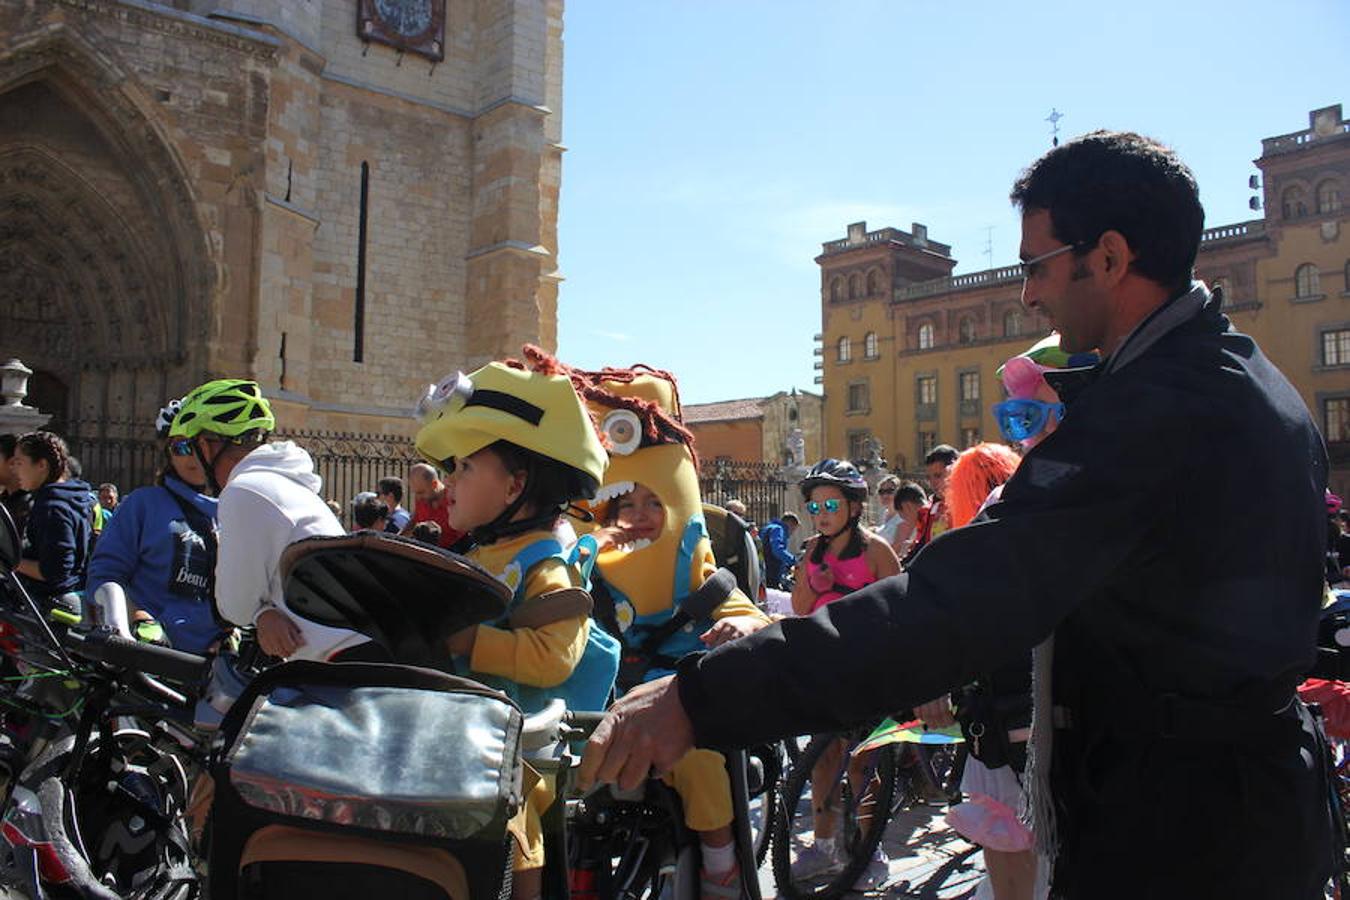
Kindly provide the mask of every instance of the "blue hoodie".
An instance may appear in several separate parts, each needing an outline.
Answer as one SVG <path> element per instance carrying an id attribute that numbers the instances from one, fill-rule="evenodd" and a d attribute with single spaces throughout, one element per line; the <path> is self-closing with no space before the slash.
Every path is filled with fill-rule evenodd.
<path id="1" fill-rule="evenodd" d="M 94 499 L 88 484 L 82 480 L 73 479 L 45 485 L 33 493 L 33 504 L 25 527 L 26 549 L 24 556 L 38 561 L 44 580 L 24 579 L 25 586 L 37 596 L 49 597 L 84 588 L 92 532 Z"/>
<path id="2" fill-rule="evenodd" d="M 215 537 L 198 532 L 216 528 L 217 500 L 200 494 L 172 475 L 166 477 L 163 486 L 144 487 L 133 491 L 119 505 L 116 517 L 107 523 L 89 565 L 88 584 L 90 592 L 109 581 L 123 586 L 130 602 L 159 620 L 174 648 L 201 653 L 223 633 L 214 616 L 213 591 L 215 561 Z M 198 513 L 191 522 L 174 496 Z"/>

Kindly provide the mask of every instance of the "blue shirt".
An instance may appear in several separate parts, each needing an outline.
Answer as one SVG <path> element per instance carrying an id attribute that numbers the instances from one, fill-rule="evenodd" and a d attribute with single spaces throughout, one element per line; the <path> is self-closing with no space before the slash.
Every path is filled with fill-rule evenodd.
<path id="1" fill-rule="evenodd" d="M 89 565 L 87 586 L 91 592 L 104 583 L 115 582 L 124 588 L 130 601 L 160 622 L 174 648 L 200 653 L 221 636 L 222 629 L 215 619 L 213 597 L 215 558 L 215 537 L 199 533 L 208 527 L 215 531 L 217 500 L 199 494 L 177 478 L 168 476 L 163 486 L 140 487 L 119 503 L 118 516 L 106 524 Z M 174 496 L 197 513 L 189 518 Z"/>

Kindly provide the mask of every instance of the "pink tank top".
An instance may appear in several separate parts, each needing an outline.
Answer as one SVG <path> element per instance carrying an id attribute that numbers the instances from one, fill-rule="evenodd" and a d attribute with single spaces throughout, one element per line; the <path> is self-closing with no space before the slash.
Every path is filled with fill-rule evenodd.
<path id="1" fill-rule="evenodd" d="M 818 594 L 811 611 L 816 611 L 825 605 L 877 580 L 868 566 L 865 553 L 846 559 L 840 559 L 827 551 L 823 558 L 823 566 L 812 562 L 809 556 L 805 561 L 810 586 Z"/>

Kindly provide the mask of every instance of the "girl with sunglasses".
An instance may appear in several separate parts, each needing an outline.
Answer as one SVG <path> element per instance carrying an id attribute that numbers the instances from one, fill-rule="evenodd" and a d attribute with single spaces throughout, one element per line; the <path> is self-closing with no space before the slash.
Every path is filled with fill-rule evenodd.
<path id="1" fill-rule="evenodd" d="M 894 551 L 884 539 L 862 527 L 860 521 L 868 494 L 867 484 L 855 467 L 847 461 L 827 459 L 817 464 L 800 484 L 806 512 L 817 532 L 807 541 L 797 569 L 792 601 L 795 614 L 805 615 L 874 581 L 899 572 L 899 563 Z"/>
<path id="2" fill-rule="evenodd" d="M 140 637 L 160 641 L 189 652 L 203 653 L 217 645 L 224 632 L 214 613 L 214 579 L 217 545 L 217 500 L 201 493 L 206 479 L 189 441 L 169 439 L 170 426 L 181 405 L 174 399 L 159 412 L 155 430 L 165 459 L 153 485 L 136 489 L 119 504 L 118 515 L 109 521 L 91 559 L 88 572 L 88 586 L 93 591 L 106 582 L 120 584 L 136 608 L 132 611 L 133 626 Z"/>
<path id="3" fill-rule="evenodd" d="M 795 614 L 804 616 L 875 581 L 900 572 L 899 560 L 888 541 L 862 527 L 860 521 L 869 490 L 865 480 L 850 462 L 827 458 L 814 466 L 800 484 L 806 512 L 817 532 L 805 543 L 791 598 Z M 814 842 L 799 855 L 792 869 L 794 879 L 835 870 L 841 865 L 835 837 L 841 824 L 836 797 L 822 794 L 833 781 L 832 774 L 838 771 L 849 741 L 841 737 L 830 752 L 821 755 L 811 776 Z M 869 890 L 884 882 L 889 874 L 888 860 L 880 845 L 853 889 Z M 848 762 L 850 784 L 864 784 L 869 754 L 854 754 Z M 872 819 L 866 800 L 858 809 L 858 824 L 865 829 Z"/>

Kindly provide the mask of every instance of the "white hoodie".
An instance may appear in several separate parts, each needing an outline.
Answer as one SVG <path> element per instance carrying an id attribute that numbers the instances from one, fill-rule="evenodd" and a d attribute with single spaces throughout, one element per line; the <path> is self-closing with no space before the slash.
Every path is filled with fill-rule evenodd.
<path id="1" fill-rule="evenodd" d="M 331 628 L 291 615 L 283 603 L 282 582 L 278 571 L 280 555 L 289 544 L 307 537 L 341 535 L 345 531 L 318 493 L 323 485 L 306 450 L 286 440 L 259 446 L 238 463 L 218 498 L 219 544 L 216 571 L 216 605 L 221 616 L 240 626 L 252 625 L 261 610 L 273 607 L 292 619 L 303 632 L 304 643 L 290 659 L 326 660 L 334 653 L 369 640 L 362 634 Z"/>

